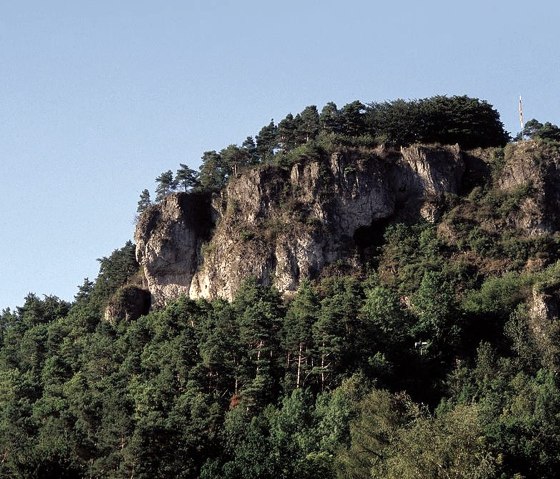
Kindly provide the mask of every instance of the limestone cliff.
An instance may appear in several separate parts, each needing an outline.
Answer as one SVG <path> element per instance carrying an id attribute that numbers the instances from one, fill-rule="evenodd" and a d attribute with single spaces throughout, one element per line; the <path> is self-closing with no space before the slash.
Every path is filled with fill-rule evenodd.
<path id="1" fill-rule="evenodd" d="M 558 372 L 560 361 L 560 346 L 558 340 L 560 336 L 560 323 L 559 319 L 560 305 L 560 288 L 558 284 L 553 282 L 551 285 L 534 285 L 532 293 L 532 297 L 529 301 L 529 317 L 528 325 L 534 341 L 545 363 L 553 370 Z"/>
<path id="2" fill-rule="evenodd" d="M 152 304 L 159 305 L 182 294 L 188 294 L 191 281 L 199 265 L 201 248 L 204 242 L 209 240 L 214 220 L 212 212 L 210 195 L 197 193 L 169 195 L 160 203 L 151 207 L 143 213 L 138 222 L 135 235 L 137 261 L 141 265 L 148 288 L 152 296 Z"/>
<path id="3" fill-rule="evenodd" d="M 441 201 L 445 193 L 458 193 L 465 165 L 458 147 L 435 147 L 413 146 L 399 151 L 342 149 L 331 154 L 301 159 L 289 168 L 267 165 L 247 171 L 230 180 L 225 190 L 212 198 L 199 194 L 175 194 L 149 209 L 141 218 L 136 229 L 137 260 L 142 265 L 154 305 L 161 305 L 180 294 L 186 294 L 193 298 L 219 298 L 232 299 L 243 280 L 253 275 L 264 284 L 272 284 L 284 293 L 295 292 L 302 278 L 318 276 L 325 267 L 341 261 L 357 267 L 361 248 L 367 248 L 382 231 L 380 225 L 389 218 L 420 215 L 431 221 L 437 217 Z"/>
<path id="4" fill-rule="evenodd" d="M 502 191 L 507 192 L 525 190 L 525 194 L 520 206 L 520 214 L 510 217 L 510 222 L 516 226 L 532 234 L 539 234 L 556 231 L 560 229 L 560 179 L 560 153 L 554 149 L 533 141 L 524 141 L 516 145 L 510 144 L 506 149 L 505 161 L 497 179 L 497 185 Z"/>

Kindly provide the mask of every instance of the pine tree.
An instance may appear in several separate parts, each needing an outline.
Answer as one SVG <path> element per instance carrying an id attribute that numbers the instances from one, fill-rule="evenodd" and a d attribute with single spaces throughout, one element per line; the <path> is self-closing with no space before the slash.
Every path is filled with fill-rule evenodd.
<path id="1" fill-rule="evenodd" d="M 302 144 L 314 139 L 318 135 L 320 124 L 319 114 L 316 106 L 312 105 L 305 108 L 300 114 L 296 115 L 296 123 L 297 127 L 296 134 L 296 139 L 298 143 Z"/>
<path id="2" fill-rule="evenodd" d="M 340 114 L 337 108 L 337 105 L 333 102 L 328 102 L 323 108 L 319 117 L 320 126 L 321 130 L 327 133 L 340 133 L 342 129 Z"/>
<path id="3" fill-rule="evenodd" d="M 279 122 L 277 131 L 278 133 L 278 139 L 281 146 L 284 151 L 288 151 L 292 149 L 296 146 L 296 123 L 294 117 L 290 112 L 283 120 Z"/>
<path id="4" fill-rule="evenodd" d="M 312 331 L 312 326 L 317 319 L 319 307 L 319 301 L 309 281 L 304 280 L 301 284 L 296 296 L 290 305 L 285 318 L 283 328 L 283 343 L 284 348 L 287 352 L 287 365 L 289 370 L 295 369 L 295 385 L 296 389 L 305 386 L 306 378 L 310 372 L 311 356 L 311 351 L 313 342 Z"/>
<path id="5" fill-rule="evenodd" d="M 177 170 L 175 180 L 177 184 L 183 188 L 185 192 L 191 189 L 196 188 L 200 185 L 199 176 L 198 172 L 190 168 L 184 164 L 180 164 L 180 168 Z"/>
<path id="6" fill-rule="evenodd" d="M 199 179 L 200 185 L 203 190 L 216 191 L 220 190 L 225 184 L 227 178 L 228 172 L 225 167 L 221 155 L 214 150 L 203 153 L 200 169 Z"/>
<path id="7" fill-rule="evenodd" d="M 269 160 L 274 156 L 274 151 L 278 145 L 278 129 L 273 120 L 271 120 L 269 124 L 261 129 L 259 133 L 256 138 L 256 149 L 261 161 L 264 162 Z"/>
<path id="8" fill-rule="evenodd" d="M 365 133 L 365 123 L 364 119 L 365 105 L 359 101 L 355 101 L 344 106 L 340 111 L 340 117 L 342 124 L 343 134 L 350 136 L 358 136 Z"/>
<path id="9" fill-rule="evenodd" d="M 152 205 L 152 204 L 149 191 L 145 188 L 140 195 L 139 201 L 138 202 L 137 211 L 138 215 L 142 214 L 148 207 Z"/>
<path id="10" fill-rule="evenodd" d="M 259 159 L 255 142 L 252 136 L 248 136 L 242 144 L 242 148 L 246 151 L 249 158 L 249 164 L 254 165 L 259 163 Z"/>
<path id="11" fill-rule="evenodd" d="M 174 178 L 171 170 L 167 170 L 169 171 L 164 172 L 158 177 L 156 179 L 157 184 L 156 191 L 156 202 L 160 202 L 168 195 L 173 192 L 176 188 L 176 182 Z"/>

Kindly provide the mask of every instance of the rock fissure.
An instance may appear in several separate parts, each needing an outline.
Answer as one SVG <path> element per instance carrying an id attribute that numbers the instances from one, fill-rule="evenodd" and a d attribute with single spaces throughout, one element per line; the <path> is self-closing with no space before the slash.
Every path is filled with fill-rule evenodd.
<path id="1" fill-rule="evenodd" d="M 141 217 L 136 229 L 137 259 L 142 266 L 154 305 L 160 306 L 182 294 L 195 298 L 222 298 L 231 300 L 244 280 L 251 276 L 264 284 L 272 284 L 283 293 L 294 292 L 302 279 L 316 277 L 327 266 L 340 260 L 355 263 L 360 250 L 379 240 L 379 232 L 372 226 L 393 217 L 421 216 L 431 222 L 437 217 L 438 205 L 446 193 L 458 193 L 465 166 L 458 146 L 440 147 L 414 146 L 402 149 L 398 155 L 388 155 L 382 149 L 365 155 L 355 151 L 340 151 L 320 160 L 304 160 L 293 165 L 289 171 L 271 165 L 247 171 L 231 179 L 224 191 L 214 196 L 197 193 L 178 193 L 169 196 Z"/>

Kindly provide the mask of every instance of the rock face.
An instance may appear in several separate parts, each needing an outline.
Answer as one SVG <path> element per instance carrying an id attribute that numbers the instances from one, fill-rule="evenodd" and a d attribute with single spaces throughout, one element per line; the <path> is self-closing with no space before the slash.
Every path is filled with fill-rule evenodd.
<path id="1" fill-rule="evenodd" d="M 382 148 L 365 153 L 355 150 L 341 150 L 327 157 L 303 158 L 289 169 L 271 166 L 265 166 L 245 172 L 230 180 L 226 189 L 212 199 L 200 194 L 173 194 L 141 216 L 136 230 L 137 260 L 142 265 L 154 305 L 161 305 L 180 294 L 186 294 L 192 298 L 217 298 L 232 299 L 243 280 L 252 276 L 264 284 L 272 284 L 284 293 L 294 292 L 303 278 L 317 276 L 326 267 L 340 260 L 357 267 L 360 249 L 367 248 L 383 233 L 382 224 L 389 218 L 421 215 L 431 222 L 437 217 L 441 200 L 446 193 L 458 193 L 465 165 L 458 147 L 429 147 L 415 146 L 395 151 L 386 151 Z"/>
<path id="2" fill-rule="evenodd" d="M 149 291 L 143 289 L 133 285 L 128 285 L 118 290 L 116 294 L 111 299 L 105 309 L 104 318 L 105 320 L 114 324 L 120 321 L 133 321 L 149 312 L 151 304 L 151 296 Z"/>
<path id="3" fill-rule="evenodd" d="M 560 291 L 556 285 L 551 288 L 541 288 L 533 287 L 532 300 L 530 303 L 529 315 L 535 322 L 541 324 L 555 320 L 558 320 L 559 316 L 560 296 Z"/>
<path id="4" fill-rule="evenodd" d="M 560 368 L 560 347 L 558 341 L 560 334 L 560 323 L 559 319 L 560 305 L 560 289 L 557 284 L 546 287 L 541 286 L 533 288 L 532 299 L 529 303 L 529 320 L 528 324 L 534 340 L 547 366 L 557 372 Z"/>
<path id="5" fill-rule="evenodd" d="M 152 304 L 159 306 L 181 294 L 188 294 L 191 282 L 201 259 L 200 254 L 203 243 L 209 239 L 214 219 L 212 212 L 210 194 L 183 194 L 168 195 L 160 204 L 151 207 L 142 214 L 137 225 L 135 236 L 137 261 L 142 267 L 148 288 L 152 296 Z"/>
<path id="6" fill-rule="evenodd" d="M 525 190 L 520 206 L 520 214 L 513 218 L 516 227 L 522 229 L 531 234 L 539 234 L 560 230 L 560 224 L 560 182 L 560 154 L 556 151 L 543 151 L 543 147 L 534 141 L 525 141 L 514 145 L 510 145 L 506 151 L 505 163 L 497 181 L 499 188 L 503 191 L 508 192 L 517 191 L 522 195 Z"/>

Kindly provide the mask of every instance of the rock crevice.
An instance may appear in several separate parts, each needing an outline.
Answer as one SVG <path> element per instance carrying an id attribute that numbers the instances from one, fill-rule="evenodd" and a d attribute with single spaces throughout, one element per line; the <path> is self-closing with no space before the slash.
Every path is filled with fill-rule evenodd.
<path id="1" fill-rule="evenodd" d="M 226 188 L 212 199 L 207 195 L 196 193 L 183 193 L 171 195 L 142 215 L 136 229 L 137 258 L 143 269 L 154 305 L 160 306 L 182 294 L 195 298 L 222 298 L 231 300 L 242 282 L 249 277 L 255 277 L 260 283 L 273 285 L 285 294 L 295 291 L 303 278 L 316 277 L 326 266 L 341 260 L 358 267 L 356 232 L 361 229 L 375 236 L 375 225 L 381 225 L 386 218 L 420 216 L 431 222 L 436 218 L 441 200 L 446 193 L 458 193 L 465 167 L 459 147 L 412 146 L 389 152 L 381 148 L 369 152 L 347 149 L 314 160 L 304 159 L 287 169 L 269 165 L 249 170 L 230 180 Z"/>

